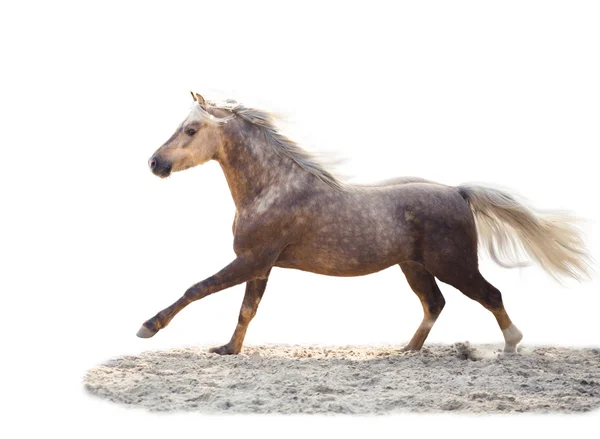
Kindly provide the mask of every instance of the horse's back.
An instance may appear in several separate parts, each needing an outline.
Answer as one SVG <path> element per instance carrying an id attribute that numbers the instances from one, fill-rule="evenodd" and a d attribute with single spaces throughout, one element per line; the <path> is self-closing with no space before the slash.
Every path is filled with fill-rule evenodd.
<path id="1" fill-rule="evenodd" d="M 405 216 L 418 215 L 421 221 L 428 221 L 452 223 L 456 221 L 462 222 L 473 218 L 468 205 L 456 187 L 449 186 L 429 181 L 416 181 L 397 185 L 393 185 L 384 187 L 385 190 L 389 191 L 389 196 L 398 207 L 398 213 Z"/>

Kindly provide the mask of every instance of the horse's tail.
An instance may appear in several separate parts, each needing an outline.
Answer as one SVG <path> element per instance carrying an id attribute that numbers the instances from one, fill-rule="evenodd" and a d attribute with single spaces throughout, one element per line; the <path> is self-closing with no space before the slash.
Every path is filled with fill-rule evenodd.
<path id="1" fill-rule="evenodd" d="M 568 212 L 554 211 L 536 211 L 517 199 L 514 195 L 504 190 L 476 184 L 466 184 L 458 186 L 459 192 L 467 202 L 474 216 L 480 244 L 487 249 L 492 259 L 498 264 L 504 267 L 516 267 L 528 264 L 518 261 L 524 251 L 555 279 L 566 276 L 581 280 L 590 276 L 592 260 L 583 242 L 581 232 L 576 226 L 577 218 Z"/>

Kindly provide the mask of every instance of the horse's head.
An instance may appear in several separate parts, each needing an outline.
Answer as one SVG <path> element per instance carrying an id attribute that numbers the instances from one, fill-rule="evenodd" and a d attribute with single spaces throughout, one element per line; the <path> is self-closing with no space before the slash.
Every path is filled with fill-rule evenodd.
<path id="1" fill-rule="evenodd" d="M 201 95 L 191 92 L 194 102 L 191 112 L 175 132 L 152 156 L 148 162 L 151 171 L 156 175 L 162 178 L 168 177 L 170 173 L 184 170 L 194 166 L 202 164 L 216 157 L 223 144 L 223 133 L 222 126 L 231 117 L 226 110 L 214 109 L 210 111 L 224 114 L 213 115 L 207 111 L 208 106 Z"/>

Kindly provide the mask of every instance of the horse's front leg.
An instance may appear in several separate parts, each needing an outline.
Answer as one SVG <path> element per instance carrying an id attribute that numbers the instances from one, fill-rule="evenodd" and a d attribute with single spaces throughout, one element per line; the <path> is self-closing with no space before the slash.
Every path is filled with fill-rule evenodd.
<path id="1" fill-rule="evenodd" d="M 264 278 L 251 280 L 246 283 L 246 289 L 235 330 L 229 342 L 223 346 L 211 348 L 209 352 L 225 355 L 238 354 L 241 350 L 243 344 L 247 329 L 251 321 L 256 314 L 258 306 L 264 293 L 268 279 L 268 272 Z"/>
<path id="2" fill-rule="evenodd" d="M 216 274 L 194 285 L 187 290 L 182 297 L 170 306 L 166 308 L 144 323 L 136 335 L 142 338 L 148 338 L 153 336 L 161 329 L 167 326 L 175 315 L 192 302 L 203 298 L 214 293 L 238 284 L 244 282 L 265 277 L 275 261 L 277 256 L 266 250 L 256 254 L 249 253 L 238 256 L 234 261 Z"/>

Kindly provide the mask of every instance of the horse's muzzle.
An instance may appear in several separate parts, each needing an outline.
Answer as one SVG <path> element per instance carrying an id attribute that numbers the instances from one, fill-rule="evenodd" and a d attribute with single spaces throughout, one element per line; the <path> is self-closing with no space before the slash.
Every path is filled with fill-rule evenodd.
<path id="1" fill-rule="evenodd" d="M 169 162 L 162 160 L 158 156 L 154 156 L 149 159 L 148 164 L 152 172 L 156 175 L 162 178 L 165 178 L 169 176 L 171 172 L 172 166 Z"/>

